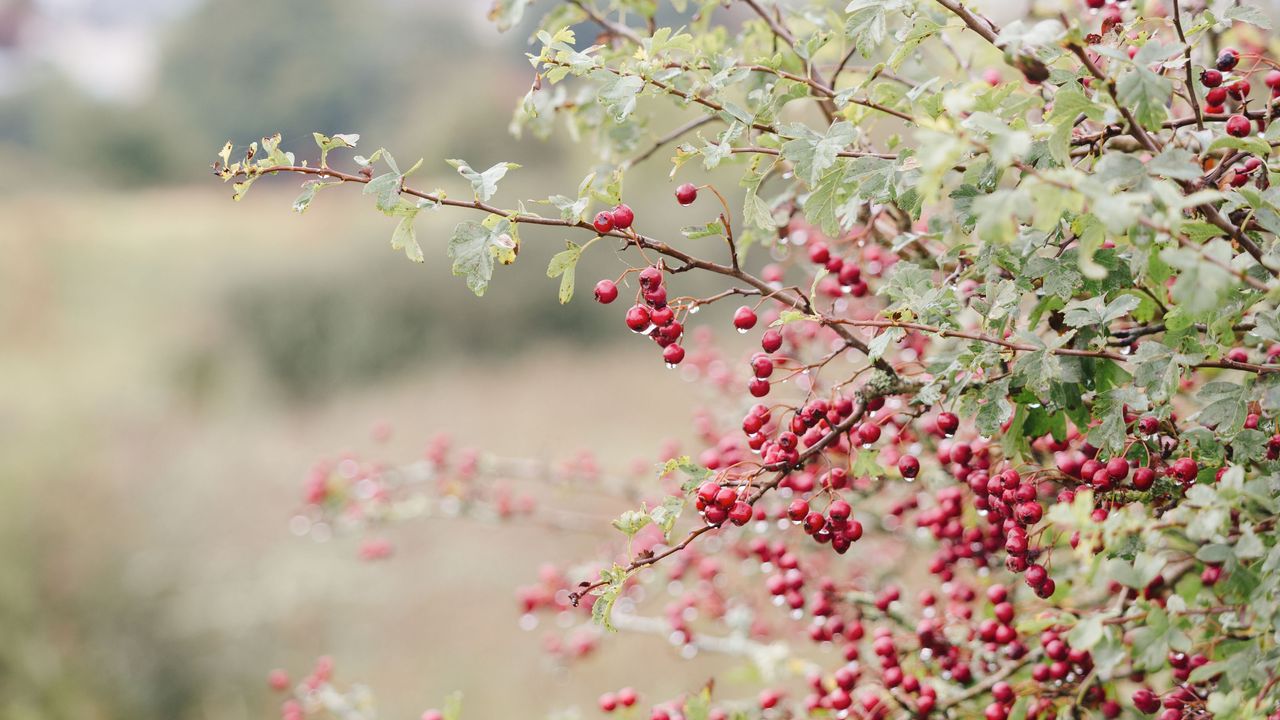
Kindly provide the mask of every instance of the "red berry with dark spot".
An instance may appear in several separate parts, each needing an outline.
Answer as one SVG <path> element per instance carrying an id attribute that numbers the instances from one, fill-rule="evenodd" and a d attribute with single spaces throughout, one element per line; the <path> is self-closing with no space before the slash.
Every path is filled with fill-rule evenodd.
<path id="1" fill-rule="evenodd" d="M 640 271 L 639 276 L 639 280 L 642 290 L 661 285 L 663 277 L 662 272 L 657 266 L 649 266 Z"/>
<path id="2" fill-rule="evenodd" d="M 600 211 L 595 217 L 593 221 L 593 227 L 597 232 L 602 234 L 610 232 L 614 227 L 614 221 L 611 213 L 607 211 Z"/>
<path id="3" fill-rule="evenodd" d="M 1221 85 L 1223 78 L 1222 73 L 1216 70 L 1207 69 L 1201 72 L 1200 79 L 1202 84 L 1206 87 L 1215 88 Z"/>
<path id="4" fill-rule="evenodd" d="M 903 477 L 910 479 L 914 478 L 918 475 L 920 468 L 919 460 L 915 456 L 909 455 L 904 455 L 899 459 L 898 468 Z"/>
<path id="5" fill-rule="evenodd" d="M 634 305 L 626 312 L 625 321 L 628 327 L 634 332 L 643 332 L 651 326 L 651 314 L 649 309 L 642 305 Z"/>
<path id="6" fill-rule="evenodd" d="M 1215 66 L 1219 72 L 1228 72 L 1235 68 L 1239 61 L 1239 53 L 1235 49 L 1227 48 L 1220 53 L 1216 61 Z"/>
<path id="7" fill-rule="evenodd" d="M 605 279 L 598 282 L 595 287 L 594 294 L 596 301 L 602 304 L 611 304 L 618 296 L 618 289 L 613 281 Z"/>
<path id="8" fill-rule="evenodd" d="M 941 412 L 937 418 L 937 426 L 939 431 L 945 436 L 952 437 L 958 428 L 959 424 L 959 419 L 955 414 L 948 412 Z"/>
<path id="9" fill-rule="evenodd" d="M 1242 138 L 1248 136 L 1252 130 L 1252 125 L 1248 118 L 1240 114 L 1230 116 L 1226 123 L 1226 130 L 1227 134 L 1238 138 Z"/>

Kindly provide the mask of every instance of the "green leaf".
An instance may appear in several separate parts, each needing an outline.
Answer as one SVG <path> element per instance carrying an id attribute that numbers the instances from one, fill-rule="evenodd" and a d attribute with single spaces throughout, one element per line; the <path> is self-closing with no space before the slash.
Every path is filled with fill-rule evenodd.
<path id="1" fill-rule="evenodd" d="M 547 270 L 547 276 L 552 278 L 557 277 L 561 278 L 559 293 L 559 302 L 564 305 L 571 300 L 574 292 L 576 266 L 582 254 L 582 247 L 566 240 L 567 249 L 558 253 L 552 257 Z"/>
<path id="2" fill-rule="evenodd" d="M 455 168 L 459 174 L 470 181 L 476 201 L 487 202 L 496 192 L 498 183 L 509 170 L 520 168 L 519 164 L 507 162 L 498 163 L 482 172 L 477 172 L 465 161 L 457 159 L 450 159 L 446 161 Z"/>
<path id="3" fill-rule="evenodd" d="M 1143 67 L 1134 67 L 1122 74 L 1117 82 L 1117 96 L 1122 106 L 1130 109 L 1140 124 L 1147 129 L 1154 131 L 1160 130 L 1167 117 L 1166 103 L 1172 93 L 1172 83 L 1166 78 Z"/>
<path id="4" fill-rule="evenodd" d="M 858 52 L 867 58 L 884 41 L 886 34 L 886 3 L 882 0 L 854 0 L 847 6 L 845 11 L 848 15 L 845 26 L 845 33 L 852 41 Z"/>
<path id="5" fill-rule="evenodd" d="M 492 276 L 495 261 L 501 255 L 513 257 L 512 248 L 518 246 L 513 237 L 514 227 L 505 217 L 498 221 L 486 224 L 467 221 L 458 224 L 454 230 L 448 246 L 448 255 L 453 259 L 452 272 L 455 276 L 465 276 L 469 288 L 478 296 L 482 296 L 487 288 Z"/>
<path id="6" fill-rule="evenodd" d="M 1194 154 L 1187 150 L 1170 145 L 1162 152 L 1147 164 L 1148 171 L 1152 174 L 1179 180 L 1197 180 L 1204 173 Z"/>
<path id="7" fill-rule="evenodd" d="M 520 23 L 526 9 L 534 0 L 494 0 L 488 14 L 488 18 L 495 23 L 498 29 L 505 32 Z"/>
<path id="8" fill-rule="evenodd" d="M 1172 299 L 1194 318 L 1207 317 L 1218 310 L 1225 294 L 1234 286 L 1234 278 L 1227 270 L 1215 264 L 1209 263 L 1196 252 L 1186 248 L 1167 248 L 1159 255 L 1168 265 L 1180 271 L 1171 291 Z M 1210 240 L 1203 247 L 1203 252 L 1227 264 L 1235 254 L 1225 240 Z"/>
<path id="9" fill-rule="evenodd" d="M 305 182 L 302 187 L 302 192 L 295 200 L 292 207 L 295 212 L 302 213 L 306 210 L 314 199 L 317 193 L 324 188 L 343 184 L 342 180 L 334 180 L 328 181 L 321 179 L 316 179 Z"/>
<path id="10" fill-rule="evenodd" d="M 394 230 L 391 243 L 392 249 L 403 250 L 405 254 L 411 261 L 419 263 L 425 262 L 423 252 L 416 239 L 414 224 L 417 212 L 413 212 L 402 217 Z"/>
<path id="11" fill-rule="evenodd" d="M 1215 432 L 1230 438 L 1243 427 L 1243 423 L 1248 412 L 1247 404 L 1252 381 L 1247 379 L 1240 382 L 1217 381 L 1209 383 L 1202 387 L 1197 395 L 1197 399 L 1203 403 L 1201 411 L 1194 417 L 1199 423 L 1217 428 Z"/>
<path id="12" fill-rule="evenodd" d="M 868 358 L 874 360 L 883 357 L 890 346 L 905 337 L 906 332 L 903 328 L 897 327 L 891 327 L 886 329 L 867 343 L 868 347 Z"/>
<path id="13" fill-rule="evenodd" d="M 613 608 L 629 576 L 628 570 L 614 563 L 612 568 L 601 571 L 601 578 L 606 584 L 594 601 L 592 607 L 592 620 L 607 630 L 613 632 L 617 631 L 611 620 Z"/>
<path id="14" fill-rule="evenodd" d="M 837 153 L 849 145 L 858 135 L 858 130 L 854 125 L 846 121 L 839 121 L 828 128 L 825 134 L 820 135 L 805 126 L 792 126 L 788 129 L 800 136 L 783 144 L 781 151 L 782 157 L 792 162 L 795 167 L 796 174 L 803 179 L 811 186 L 817 183 L 825 171 L 835 164 Z"/>
<path id="15" fill-rule="evenodd" d="M 1228 8 L 1223 14 L 1223 19 L 1243 22 L 1254 25 L 1263 30 L 1271 30 L 1273 26 L 1271 19 L 1263 9 L 1254 5 L 1241 4 Z"/>
<path id="16" fill-rule="evenodd" d="M 682 234 L 689 239 L 699 239 L 709 237 L 721 237 L 725 235 L 725 226 L 721 221 L 717 220 L 703 225 L 688 226 L 681 229 Z"/>
<path id="17" fill-rule="evenodd" d="M 1136 309 L 1140 303 L 1140 298 L 1130 294 L 1122 294 L 1106 305 L 1104 297 L 1097 296 L 1084 300 L 1069 302 L 1064 309 L 1064 320 L 1068 325 L 1078 328 L 1093 325 L 1097 330 L 1105 329 L 1111 322 L 1124 316 Z"/>
<path id="18" fill-rule="evenodd" d="M 1154 403 L 1160 404 L 1169 401 L 1176 393 L 1183 369 L 1202 360 L 1204 356 L 1179 353 L 1157 341 L 1145 339 L 1138 347 L 1133 357 L 1135 383 L 1146 391 L 1148 398 Z"/>
<path id="19" fill-rule="evenodd" d="M 616 519 L 612 521 L 612 525 L 627 536 L 629 538 L 633 538 L 639 531 L 652 522 L 650 516 L 644 512 L 633 510 L 629 510 L 624 512 Z"/>
<path id="20" fill-rule="evenodd" d="M 662 503 L 649 511 L 649 517 L 654 524 L 663 530 L 664 540 L 670 540 L 671 533 L 686 504 L 686 499 L 681 496 L 667 496 Z"/>
<path id="21" fill-rule="evenodd" d="M 327 167 L 327 155 L 330 150 L 341 148 L 354 148 L 360 137 L 358 134 L 336 134 L 330 137 L 317 132 L 312 134 L 321 151 L 320 166 Z"/>
<path id="22" fill-rule="evenodd" d="M 644 79 L 633 75 L 619 75 L 604 69 L 599 69 L 591 73 L 591 78 L 599 83 L 596 98 L 608 111 L 618 124 L 624 122 L 636 108 L 638 95 L 644 86 Z"/>

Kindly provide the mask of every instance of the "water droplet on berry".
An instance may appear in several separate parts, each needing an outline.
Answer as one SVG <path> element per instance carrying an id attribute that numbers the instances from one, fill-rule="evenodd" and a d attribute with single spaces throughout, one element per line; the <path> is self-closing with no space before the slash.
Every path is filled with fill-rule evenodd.
<path id="1" fill-rule="evenodd" d="M 740 335 L 741 334 L 745 335 L 748 331 L 748 329 L 740 328 L 738 328 L 737 331 Z"/>

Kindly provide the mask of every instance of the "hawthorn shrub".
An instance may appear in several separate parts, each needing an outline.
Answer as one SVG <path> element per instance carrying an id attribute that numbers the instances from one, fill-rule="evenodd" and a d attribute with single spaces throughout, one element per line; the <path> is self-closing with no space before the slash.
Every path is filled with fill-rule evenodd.
<path id="1" fill-rule="evenodd" d="M 512 163 L 480 169 L 453 159 L 463 192 L 422 191 L 386 149 L 336 162 L 359 138 L 316 134 L 317 159 L 302 163 L 269 137 L 236 160 L 229 142 L 214 169 L 241 197 L 263 175 L 305 175 L 300 212 L 324 189 L 355 184 L 396 222 L 391 246 L 424 263 L 414 221 L 425 209 L 463 214 L 446 245 L 453 271 L 479 296 L 520 251 L 522 229 L 543 225 L 573 237 L 547 268 L 568 303 L 583 253 L 616 253 L 629 269 L 594 283 L 593 297 L 686 381 L 706 384 L 720 401 L 694 424 L 701 452 L 667 459 L 655 475 L 609 479 L 587 458 L 551 468 L 433 445 L 425 461 L 398 467 L 348 457 L 319 464 L 308 482 L 306 523 L 362 529 L 419 512 L 572 521 L 502 483 L 514 477 L 632 497 L 636 505 L 612 521 L 621 535 L 596 565 L 546 570 L 518 595 L 528 625 L 543 613 L 581 620 L 550 652 L 579 658 L 615 629 L 666 634 L 683 650 L 736 653 L 757 666 L 759 697 L 722 697 L 695 683 L 679 698 L 643 698 L 628 687 L 601 695 L 599 711 L 658 720 L 731 718 L 1280 718 L 1280 544 L 1275 540 L 1280 474 L 1279 193 L 1270 187 L 1280 81 L 1268 15 L 1249 2 L 1054 2 L 1002 27 L 958 0 L 574 0 L 545 5 L 530 52 L 532 87 L 517 106 L 513 128 L 546 137 L 561 123 L 600 160 L 578 187 L 513 206 L 493 200 Z M 367 698 L 336 690 L 325 658 L 301 684 L 274 673 L 288 720 L 328 710 L 359 718 Z M 671 206 L 628 207 L 627 172 L 662 153 L 671 157 Z M 531 0 L 498 0 L 492 18 L 505 30 L 533 11 Z M 704 298 L 680 294 L 684 273 L 716 276 L 723 290 Z M 644 233 L 659 212 L 690 218 L 681 238 Z M 715 335 L 737 330 L 759 344 L 747 357 L 730 357 Z M 741 175 L 736 190 L 692 182 L 698 167 Z M 711 303 L 740 307 L 714 329 L 695 315 Z M 371 536 L 361 553 L 384 558 L 392 546 Z M 457 702 L 424 718 L 457 716 Z"/>

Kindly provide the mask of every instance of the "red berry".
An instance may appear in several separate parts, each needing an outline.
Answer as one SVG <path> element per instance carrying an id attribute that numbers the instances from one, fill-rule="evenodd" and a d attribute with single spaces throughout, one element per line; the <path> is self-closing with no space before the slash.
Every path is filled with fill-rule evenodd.
<path id="1" fill-rule="evenodd" d="M 1226 101 L 1228 92 L 1226 88 L 1220 87 L 1209 89 L 1205 96 L 1205 105 L 1218 107 L 1222 106 Z"/>
<path id="2" fill-rule="evenodd" d="M 1012 704 L 1015 698 L 1015 694 L 1011 685 L 1007 682 L 1001 681 L 992 686 L 991 690 L 993 698 L 998 702 L 1007 705 Z"/>
<path id="3" fill-rule="evenodd" d="M 594 296 L 597 302 L 604 304 L 611 304 L 618 296 L 618 290 L 614 282 L 605 278 L 597 283 L 594 290 Z"/>
<path id="4" fill-rule="evenodd" d="M 674 343 L 665 347 L 663 351 L 663 357 L 665 362 L 669 365 L 677 365 L 685 358 L 685 350 L 679 345 Z"/>
<path id="5" fill-rule="evenodd" d="M 1214 66 L 1221 72 L 1228 72 L 1235 68 L 1239 61 L 1239 53 L 1235 49 L 1229 48 L 1223 50 L 1218 57 Z"/>
<path id="6" fill-rule="evenodd" d="M 650 320 L 653 325 L 660 327 L 665 327 L 671 325 L 675 319 L 675 312 L 670 306 L 663 306 L 653 309 L 650 313 Z"/>
<path id="7" fill-rule="evenodd" d="M 1161 702 L 1159 698 L 1152 690 L 1145 688 L 1141 688 L 1133 693 L 1132 699 L 1135 707 L 1141 712 L 1147 714 L 1154 714 L 1161 708 Z"/>
<path id="8" fill-rule="evenodd" d="M 729 510 L 729 520 L 734 524 L 740 526 L 744 525 L 749 522 L 753 514 L 753 510 L 751 506 L 745 502 L 741 501 L 737 501 Z"/>
<path id="9" fill-rule="evenodd" d="M 841 500 L 834 500 L 828 508 L 828 514 L 833 521 L 840 522 L 847 521 L 851 515 L 852 509 L 848 502 Z"/>
<path id="10" fill-rule="evenodd" d="M 661 269 L 656 266 L 648 266 L 639 272 L 639 281 L 642 289 L 648 289 L 661 285 L 663 277 Z"/>
<path id="11" fill-rule="evenodd" d="M 600 211 L 595 217 L 593 221 L 593 226 L 597 232 L 602 234 L 610 232 L 614 227 L 614 223 L 612 215 L 609 211 Z"/>
<path id="12" fill-rule="evenodd" d="M 783 343 L 782 333 L 775 329 L 769 329 L 762 336 L 761 344 L 764 351 L 770 353 L 777 352 L 781 347 Z"/>
<path id="13" fill-rule="evenodd" d="M 627 687 L 620 690 L 617 695 L 619 703 L 625 707 L 632 707 L 638 700 L 638 694 L 633 688 Z"/>
<path id="14" fill-rule="evenodd" d="M 937 418 L 937 427 L 942 434 L 949 437 L 953 435 L 958 428 L 959 420 L 955 414 L 948 412 L 941 412 Z"/>
<path id="15" fill-rule="evenodd" d="M 910 479 L 918 475 L 920 468 L 920 464 L 917 458 L 911 455 L 904 455 L 899 459 L 898 468 L 903 477 Z"/>
<path id="16" fill-rule="evenodd" d="M 762 378 L 754 378 L 749 381 L 748 386 L 749 393 L 755 397 L 764 397 L 769 393 L 771 386 L 767 380 Z"/>
<path id="17" fill-rule="evenodd" d="M 1154 434 L 1158 430 L 1159 422 L 1157 418 L 1150 415 L 1146 415 L 1139 419 L 1138 424 L 1138 428 L 1141 433 L 1148 435 Z"/>
<path id="18" fill-rule="evenodd" d="M 1246 80 L 1240 80 L 1233 83 L 1226 88 L 1228 94 L 1234 99 L 1238 101 L 1243 101 L 1249 95 L 1251 88 L 1250 83 Z"/>
<path id="19" fill-rule="evenodd" d="M 750 363 L 755 377 L 758 378 L 767 378 L 774 372 L 774 364 L 771 358 L 763 353 L 759 353 L 753 357 Z"/>
<path id="20" fill-rule="evenodd" d="M 1215 88 L 1221 85 L 1223 78 L 1222 73 L 1216 70 L 1206 69 L 1200 74 L 1200 79 L 1204 87 Z"/>
<path id="21" fill-rule="evenodd" d="M 698 192 L 697 187 L 690 183 L 685 183 L 677 187 L 675 194 L 678 203 L 684 206 L 688 206 L 696 200 Z"/>
<path id="22" fill-rule="evenodd" d="M 860 425 L 857 432 L 860 441 L 865 445 L 869 445 L 877 441 L 881 435 L 881 429 L 879 425 L 873 422 L 865 422 Z"/>
<path id="23" fill-rule="evenodd" d="M 1234 137 L 1243 138 L 1250 134 L 1252 126 L 1248 118 L 1240 114 L 1230 116 L 1226 123 L 1226 133 Z"/>
<path id="24" fill-rule="evenodd" d="M 1264 79 L 1264 84 L 1269 88 L 1273 89 L 1280 88 L 1280 69 L 1273 69 L 1267 73 Z"/>
<path id="25" fill-rule="evenodd" d="M 744 332 L 753 328 L 757 322 L 757 316 L 754 310 L 747 306 L 742 306 L 736 310 L 733 319 L 734 326 L 739 330 Z"/>
<path id="26" fill-rule="evenodd" d="M 649 309 L 642 305 L 634 305 L 626 312 L 625 321 L 628 327 L 634 332 L 640 333 L 645 331 L 651 326 L 651 314 Z"/>
<path id="27" fill-rule="evenodd" d="M 1148 467 L 1139 467 L 1134 472 L 1132 482 L 1134 488 L 1143 491 L 1150 489 L 1154 483 L 1155 475 L 1154 471 Z"/>
<path id="28" fill-rule="evenodd" d="M 1112 479 L 1121 480 L 1128 476 L 1129 470 L 1128 462 L 1124 458 L 1116 457 L 1109 460 L 1106 464 L 1105 468 L 1107 473 Z"/>
<path id="29" fill-rule="evenodd" d="M 287 689 L 289 685 L 289 677 L 286 671 L 282 669 L 275 669 L 270 672 L 268 676 L 268 684 L 274 690 L 279 691 L 283 691 Z"/>
<path id="30" fill-rule="evenodd" d="M 825 265 L 830 258 L 828 246 L 824 243 L 819 241 L 814 241 L 809 244 L 808 249 L 808 254 L 811 261 L 816 264 Z"/>
<path id="31" fill-rule="evenodd" d="M 787 517 L 794 522 L 801 522 L 808 515 L 810 510 L 809 505 L 805 500 L 797 498 L 790 503 L 787 509 Z"/>
<path id="32" fill-rule="evenodd" d="M 714 482 L 707 481 L 699 485 L 696 492 L 697 498 L 705 504 L 708 504 L 713 502 L 721 487 Z"/>
<path id="33" fill-rule="evenodd" d="M 1194 459 L 1187 457 L 1183 457 L 1174 462 L 1171 468 L 1174 475 L 1184 483 L 1189 483 L 1193 482 L 1198 474 L 1199 469 L 1198 465 Z"/>
<path id="34" fill-rule="evenodd" d="M 611 212 L 611 218 L 614 227 L 620 229 L 626 229 L 630 227 L 634 220 L 634 213 L 632 209 L 625 204 L 618 204 Z"/>
<path id="35" fill-rule="evenodd" d="M 607 713 L 612 712 L 617 708 L 618 702 L 617 696 L 612 693 L 605 693 L 599 697 L 598 702 L 600 709 Z"/>

